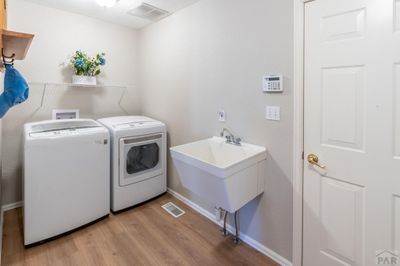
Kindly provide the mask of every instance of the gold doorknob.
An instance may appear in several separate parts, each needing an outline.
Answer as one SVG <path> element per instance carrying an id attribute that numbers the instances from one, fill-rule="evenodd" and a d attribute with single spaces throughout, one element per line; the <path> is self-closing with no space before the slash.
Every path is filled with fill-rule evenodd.
<path id="1" fill-rule="evenodd" d="M 324 169 L 327 168 L 323 165 L 319 164 L 319 159 L 317 155 L 313 154 L 309 154 L 307 157 L 308 162 L 313 165 L 318 166 L 320 168 Z"/>

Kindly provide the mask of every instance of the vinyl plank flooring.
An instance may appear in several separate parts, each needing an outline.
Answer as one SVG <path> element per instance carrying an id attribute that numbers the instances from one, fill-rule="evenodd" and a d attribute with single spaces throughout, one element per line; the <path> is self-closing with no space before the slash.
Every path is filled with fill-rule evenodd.
<path id="1" fill-rule="evenodd" d="M 267 257 L 243 243 L 237 246 L 233 244 L 232 237 L 225 237 L 220 234 L 218 226 L 213 223 L 170 195 L 165 195 L 148 203 L 115 215 L 111 214 L 109 218 L 70 234 L 44 244 L 26 249 L 23 244 L 21 208 L 5 212 L 2 257 L 2 265 L 38 265 L 42 266 L 87 265 L 105 266 L 112 265 L 175 265 L 189 266 L 248 265 L 260 265 L 271 266 L 277 264 Z M 176 219 L 162 209 L 160 205 L 172 201 L 184 210 L 186 214 Z"/>

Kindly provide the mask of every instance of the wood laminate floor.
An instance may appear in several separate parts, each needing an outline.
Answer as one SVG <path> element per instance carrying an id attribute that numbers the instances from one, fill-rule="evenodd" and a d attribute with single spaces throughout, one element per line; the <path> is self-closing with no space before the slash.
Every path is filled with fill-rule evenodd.
<path id="1" fill-rule="evenodd" d="M 277 265 L 272 260 L 243 243 L 237 246 L 232 243 L 232 236 L 224 237 L 220 234 L 218 226 L 213 223 L 173 197 L 167 194 L 153 201 L 132 209 L 109 217 L 97 223 L 60 238 L 35 247 L 25 249 L 23 245 L 21 208 L 12 210 L 5 213 L 2 253 L 2 265 L 52 265 L 149 265 L 197 265 L 201 266 L 216 265 Z M 161 205 L 170 201 L 174 202 L 187 213 L 176 219 L 162 209 Z"/>

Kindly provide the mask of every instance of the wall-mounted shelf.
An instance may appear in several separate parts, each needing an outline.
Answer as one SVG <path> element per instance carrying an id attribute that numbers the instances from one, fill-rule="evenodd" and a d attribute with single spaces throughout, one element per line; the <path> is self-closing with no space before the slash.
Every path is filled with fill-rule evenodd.
<path id="1" fill-rule="evenodd" d="M 26 120 L 29 121 L 33 117 L 41 110 L 45 108 L 54 109 L 80 109 L 80 113 L 87 116 L 90 111 L 98 114 L 99 111 L 93 106 L 107 107 L 108 113 L 116 115 L 128 115 L 130 112 L 123 106 L 123 100 L 130 86 L 112 85 L 106 85 L 102 84 L 94 85 L 81 85 L 69 83 L 34 83 L 30 82 L 30 97 L 38 97 L 38 106 Z M 38 91 L 36 88 L 42 88 Z M 119 113 L 115 113 L 117 109 Z"/>
<path id="2" fill-rule="evenodd" d="M 7 30 L 3 30 L 1 31 L 2 39 L 1 37 L 3 52 L 3 54 L 8 57 L 11 57 L 16 60 L 23 60 L 25 57 L 28 51 L 32 41 L 34 35 L 32 34 L 17 32 Z M 13 57 L 11 56 L 14 55 Z"/>
<path id="3" fill-rule="evenodd" d="M 116 89 L 120 89 L 124 90 L 127 89 L 128 86 L 120 85 L 108 85 L 104 84 L 90 85 L 81 84 L 65 83 L 52 83 L 46 82 L 48 83 L 32 83 L 35 84 L 42 84 L 46 87 L 61 88 L 67 89 L 68 88 L 83 88 L 81 89 L 89 88 L 87 89 L 94 88 L 99 88 Z"/>

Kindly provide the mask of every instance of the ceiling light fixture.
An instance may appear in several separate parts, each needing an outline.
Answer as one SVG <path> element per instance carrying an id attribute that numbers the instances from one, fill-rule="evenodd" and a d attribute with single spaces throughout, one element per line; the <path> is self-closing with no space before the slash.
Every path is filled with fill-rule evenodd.
<path id="1" fill-rule="evenodd" d="M 118 1 L 119 0 L 96 0 L 97 4 L 101 6 L 106 8 L 110 8 L 114 6 L 115 6 Z"/>

